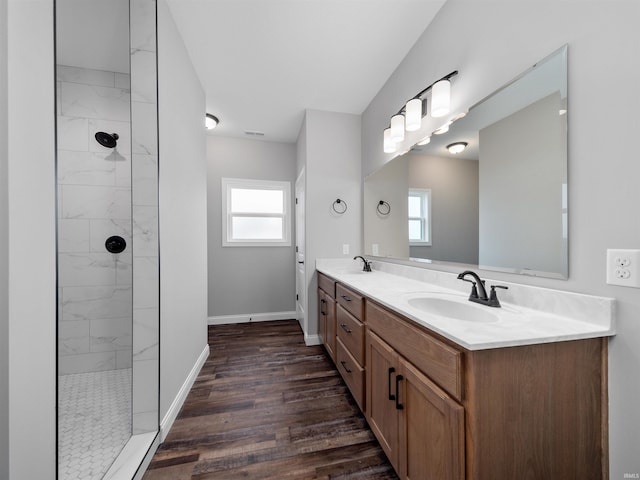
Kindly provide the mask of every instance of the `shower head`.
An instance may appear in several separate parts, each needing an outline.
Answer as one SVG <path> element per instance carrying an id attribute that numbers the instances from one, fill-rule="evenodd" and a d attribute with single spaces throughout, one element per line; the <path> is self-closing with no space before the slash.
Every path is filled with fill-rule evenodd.
<path id="1" fill-rule="evenodd" d="M 110 134 L 103 132 L 96 132 L 95 137 L 96 141 L 101 145 L 107 148 L 112 148 L 116 147 L 119 136 L 117 133 Z"/>

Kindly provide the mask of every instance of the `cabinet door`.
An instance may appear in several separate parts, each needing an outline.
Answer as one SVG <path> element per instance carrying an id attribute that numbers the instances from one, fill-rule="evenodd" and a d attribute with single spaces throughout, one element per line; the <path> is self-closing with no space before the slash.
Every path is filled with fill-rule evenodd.
<path id="1" fill-rule="evenodd" d="M 321 341 L 324 345 L 326 342 L 326 322 L 327 318 L 326 311 L 327 308 L 326 295 L 324 291 L 318 288 L 318 334 Z"/>
<path id="2" fill-rule="evenodd" d="M 326 302 L 325 335 L 324 345 L 334 362 L 336 361 L 336 303 L 334 299 L 327 294 L 326 294 L 324 298 Z"/>
<path id="3" fill-rule="evenodd" d="M 454 400 L 407 361 L 401 360 L 399 373 L 402 377 L 399 389 L 399 402 L 402 408 L 399 412 L 400 417 L 399 428 L 400 474 L 402 479 L 417 480 L 464 480 L 464 408 Z"/>
<path id="4" fill-rule="evenodd" d="M 396 379 L 398 364 L 398 357 L 394 350 L 374 333 L 368 330 L 366 338 L 366 415 L 370 426 L 394 468 L 399 472 L 398 433 L 398 427 L 399 415 L 396 406 Z"/>

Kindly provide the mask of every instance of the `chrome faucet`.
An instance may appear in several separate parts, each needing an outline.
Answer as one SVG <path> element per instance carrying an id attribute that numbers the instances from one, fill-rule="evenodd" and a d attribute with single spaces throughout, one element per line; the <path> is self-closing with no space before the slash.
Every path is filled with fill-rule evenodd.
<path id="1" fill-rule="evenodd" d="M 364 257 L 360 256 L 356 256 L 352 259 L 355 260 L 359 258 L 362 259 L 363 263 L 364 263 L 363 267 L 363 271 L 366 272 L 372 272 L 370 262 L 365 259 Z"/>
<path id="2" fill-rule="evenodd" d="M 496 285 L 492 285 L 490 293 L 488 296 L 485 286 L 485 281 L 480 278 L 474 271 L 466 270 L 458 275 L 457 278 L 464 281 L 472 283 L 472 289 L 469 297 L 469 301 L 492 307 L 501 307 L 500 303 L 497 297 L 496 288 L 508 289 L 508 286 Z M 471 280 L 464 278 L 470 276 L 475 280 Z"/>

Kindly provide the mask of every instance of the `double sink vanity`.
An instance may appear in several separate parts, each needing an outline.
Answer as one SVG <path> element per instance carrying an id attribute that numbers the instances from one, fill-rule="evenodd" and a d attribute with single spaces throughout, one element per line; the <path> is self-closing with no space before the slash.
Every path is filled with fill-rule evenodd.
<path id="1" fill-rule="evenodd" d="M 458 279 L 456 274 L 376 261 L 372 272 L 363 272 L 361 261 L 320 259 L 315 263 L 318 274 L 318 334 L 398 475 L 404 479 L 473 480 L 527 478 L 535 479 L 606 478 L 608 470 L 607 437 L 607 337 L 614 335 L 614 303 L 612 299 L 499 282 L 509 290 L 499 290 L 500 309 L 469 301 L 470 285 Z M 497 282 L 486 281 L 487 290 Z"/>

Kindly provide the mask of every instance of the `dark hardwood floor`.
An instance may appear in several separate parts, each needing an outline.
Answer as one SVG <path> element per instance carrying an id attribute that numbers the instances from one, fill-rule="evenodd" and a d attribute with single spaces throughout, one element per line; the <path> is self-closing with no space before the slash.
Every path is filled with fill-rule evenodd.
<path id="1" fill-rule="evenodd" d="M 209 327 L 210 354 L 166 440 L 157 451 L 145 475 L 144 480 L 222 479 L 226 480 L 241 479 L 397 479 L 394 472 L 336 369 L 321 346 L 305 347 L 300 327 L 295 320 L 278 321 Z"/>

